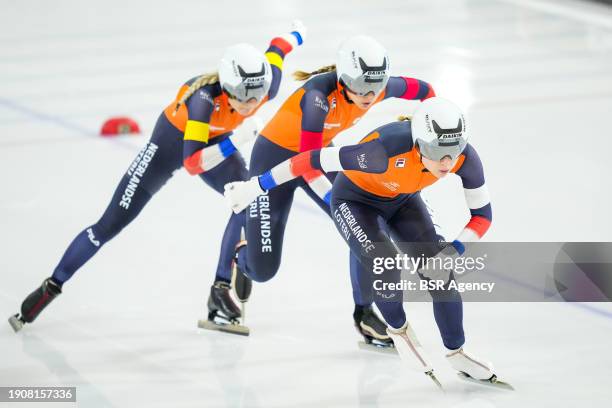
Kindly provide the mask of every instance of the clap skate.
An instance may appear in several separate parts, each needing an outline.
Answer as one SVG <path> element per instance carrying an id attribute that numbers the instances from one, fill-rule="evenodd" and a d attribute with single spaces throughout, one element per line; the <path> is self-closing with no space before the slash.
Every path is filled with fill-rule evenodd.
<path id="1" fill-rule="evenodd" d="M 387 326 L 377 315 L 374 311 L 371 306 L 356 306 L 353 315 L 355 326 L 359 334 L 363 336 L 364 340 L 357 343 L 359 348 L 364 350 L 375 351 L 386 353 L 397 354 L 393 341 L 387 333 Z"/>
<path id="2" fill-rule="evenodd" d="M 50 278 L 48 278 L 43 281 L 42 285 L 25 298 L 21 306 L 21 314 L 16 314 L 8 319 L 9 323 L 15 332 L 20 331 L 26 323 L 30 323 L 34 321 L 44 308 L 48 306 L 56 296 L 62 293 L 61 286 L 55 282 Z"/>
<path id="3" fill-rule="evenodd" d="M 458 375 L 461 379 L 483 385 L 493 386 L 504 389 L 510 390 L 514 390 L 513 386 L 508 383 L 498 379 L 493 370 L 493 365 L 489 362 L 479 359 L 469 354 L 462 348 L 448 353 L 446 357 L 453 368 L 458 371 Z"/>
<path id="4" fill-rule="evenodd" d="M 247 336 L 250 334 L 249 328 L 241 324 L 241 314 L 240 310 L 230 295 L 231 286 L 227 283 L 222 281 L 218 281 L 212 286 L 209 298 L 207 304 L 209 310 L 207 319 L 198 320 L 198 327 L 203 329 L 220 331 L 235 334 Z"/>
<path id="5" fill-rule="evenodd" d="M 401 359 L 410 365 L 425 373 L 428 377 L 432 379 L 437 386 L 441 389 L 444 389 L 435 375 L 433 369 L 428 362 L 422 346 L 417 338 L 415 333 L 407 321 L 400 329 L 387 328 L 387 332 L 392 339 L 397 349 Z"/>

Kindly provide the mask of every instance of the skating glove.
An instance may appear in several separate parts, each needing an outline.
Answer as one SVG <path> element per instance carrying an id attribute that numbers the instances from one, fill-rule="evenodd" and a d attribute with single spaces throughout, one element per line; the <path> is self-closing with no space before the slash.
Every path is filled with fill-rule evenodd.
<path id="1" fill-rule="evenodd" d="M 239 181 L 226 184 L 224 194 L 225 198 L 229 205 L 236 214 L 240 213 L 244 209 L 259 196 L 267 192 L 261 188 L 258 177 L 254 176 L 249 181 Z"/>
<path id="2" fill-rule="evenodd" d="M 298 43 L 300 44 L 306 39 L 307 33 L 307 28 L 306 28 L 301 20 L 296 19 L 292 21 L 292 26 L 291 28 L 292 32 L 296 32 L 302 40 Z"/>
<path id="3" fill-rule="evenodd" d="M 453 245 L 449 244 L 436 255 L 430 258 L 428 258 L 426 266 L 422 267 L 419 271 L 421 275 L 432 280 L 441 280 L 446 283 L 449 279 L 456 259 L 461 256 L 459 254 Z"/>
<path id="4" fill-rule="evenodd" d="M 262 128 L 263 123 L 259 117 L 253 116 L 243 123 L 240 128 L 231 135 L 230 138 L 234 146 L 236 147 L 244 145 L 254 140 L 259 133 Z"/>

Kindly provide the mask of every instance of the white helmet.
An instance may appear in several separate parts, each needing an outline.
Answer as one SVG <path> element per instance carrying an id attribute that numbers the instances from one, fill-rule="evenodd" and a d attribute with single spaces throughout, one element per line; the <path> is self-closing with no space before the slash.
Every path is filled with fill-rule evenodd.
<path id="1" fill-rule="evenodd" d="M 240 101 L 245 102 L 255 98 L 259 103 L 267 94 L 271 85 L 272 77 L 271 68 L 269 63 L 262 52 L 250 45 L 245 43 L 240 43 L 227 48 L 221 60 L 218 68 L 220 84 L 223 90 L 231 97 Z"/>
<path id="2" fill-rule="evenodd" d="M 447 156 L 456 159 L 463 151 L 467 144 L 468 136 L 464 114 L 459 107 L 452 102 L 443 98 L 437 97 L 432 97 L 422 102 L 415 111 L 412 118 L 411 125 L 412 137 L 415 145 L 417 145 L 422 155 L 428 159 L 438 161 Z"/>
<path id="3" fill-rule="evenodd" d="M 340 47 L 338 52 L 336 65 L 338 80 L 352 92 L 362 96 L 372 92 L 376 95 L 384 89 L 388 81 L 390 73 L 390 67 L 388 55 L 384 47 L 370 36 L 360 35 L 345 40 Z"/>

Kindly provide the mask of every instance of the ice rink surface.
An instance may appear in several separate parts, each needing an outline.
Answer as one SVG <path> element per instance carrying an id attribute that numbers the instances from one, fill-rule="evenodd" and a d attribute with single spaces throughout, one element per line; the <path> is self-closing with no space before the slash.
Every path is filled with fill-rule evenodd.
<path id="1" fill-rule="evenodd" d="M 30 1 L 0 1 L 0 318 L 16 313 L 23 298 L 50 274 L 74 235 L 99 218 L 121 176 L 148 137 L 157 117 L 186 79 L 214 68 L 225 46 L 245 40 L 264 50 L 272 37 L 286 31 L 297 16 L 310 28 L 305 45 L 288 56 L 279 97 L 259 111 L 266 121 L 298 84 L 286 75 L 296 69 L 312 70 L 332 62 L 341 39 L 360 33 L 371 34 L 389 49 L 393 73 L 421 78 L 433 84 L 438 94 L 461 103 L 471 119 L 472 140 L 484 163 L 495 216 L 488 241 L 610 241 L 610 116 L 612 112 L 612 8 L 583 1 L 290 1 L 274 2 Z M 397 357 L 359 351 L 352 321 L 352 302 L 347 265 L 348 251 L 331 222 L 300 191 L 288 223 L 282 268 L 273 281 L 255 286 L 248 309 L 249 338 L 196 330 L 196 321 L 203 316 L 228 211 L 219 195 L 181 170 L 127 229 L 111 242 L 64 286 L 64 293 L 34 323 L 15 335 L 8 324 L 0 324 L 0 386 L 77 386 L 78 407 L 542 407 L 610 406 L 612 311 L 610 304 L 522 303 L 465 304 L 466 347 L 495 363 L 499 375 L 514 384 L 516 392 L 505 392 L 459 381 L 447 364 L 429 303 L 406 304 L 407 313 L 448 392 L 441 394 L 424 375 L 408 370 Z M 456 235 L 468 218 L 458 178 L 447 178 L 426 193 L 447 238 Z M 413 102 L 389 101 L 375 107 L 359 124 L 336 139 L 340 145 L 355 142 L 371 129 L 415 108 Z M 101 122 L 111 115 L 131 115 L 141 123 L 145 135 L 106 140 L 96 136 Z"/>

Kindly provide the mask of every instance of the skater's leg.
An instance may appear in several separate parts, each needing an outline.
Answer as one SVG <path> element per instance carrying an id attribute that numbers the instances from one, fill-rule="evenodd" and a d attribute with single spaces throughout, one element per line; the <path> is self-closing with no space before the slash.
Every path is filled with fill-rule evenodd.
<path id="1" fill-rule="evenodd" d="M 275 188 L 260 196 L 245 209 L 245 228 L 247 245 L 240 248 L 237 254 L 237 268 L 248 277 L 257 282 L 263 282 L 272 278 L 278 270 L 281 260 L 285 226 L 292 204 L 294 192 L 297 187 L 298 179 Z M 277 164 L 297 154 L 280 146 L 260 135 L 256 140 L 251 156 L 249 171 L 250 176 L 259 175 L 272 168 Z"/>
<path id="2" fill-rule="evenodd" d="M 392 343 L 387 333 L 387 326 L 377 315 L 372 308 L 373 299 L 371 286 L 367 281 L 367 276 L 364 272 L 358 258 L 349 249 L 349 262 L 350 278 L 355 306 L 353 314 L 353 319 L 358 332 L 368 340 L 371 338 L 377 340 L 379 345 L 388 345 Z M 331 213 L 329 207 L 329 203 L 321 198 L 321 194 L 317 194 L 313 189 L 311 180 L 305 177 L 305 179 L 300 185 L 306 193 L 327 215 L 331 217 Z M 332 185 L 337 175 L 336 172 L 324 174 Z M 323 197 L 329 197 L 329 194 L 323 194 Z"/>
<path id="3" fill-rule="evenodd" d="M 181 167 L 180 132 L 164 122 L 164 118 L 160 118 L 155 128 L 152 138 L 139 153 L 130 166 L 118 185 L 110 202 L 101 218 L 94 224 L 87 227 L 72 241 L 53 273 L 52 279 L 60 285 L 69 280 L 76 271 L 98 252 L 103 245 L 113 238 L 138 216 L 154 194 L 163 186 L 172 175 L 174 171 Z"/>
<path id="4" fill-rule="evenodd" d="M 248 328 L 239 324 L 242 312 L 230 295 L 232 276 L 232 268 L 236 247 L 240 240 L 240 235 L 245 223 L 245 217 L 244 212 L 237 214 L 227 210 L 231 214 L 223 234 L 217 268 L 214 280 L 207 303 L 208 311 L 208 319 L 200 320 L 198 324 L 201 328 L 227 331 L 240 334 L 248 334 Z M 235 152 L 219 165 L 209 171 L 200 174 L 201 179 L 219 194 L 223 194 L 225 184 L 236 181 L 243 181 L 248 179 L 248 172 L 245 161 L 239 152 Z M 236 291 L 238 298 L 242 303 L 249 299 L 251 288 L 251 282 L 245 277 L 238 284 L 238 275 L 234 286 L 244 288 L 240 291 Z M 214 138 L 210 144 L 218 143 L 232 134 L 231 133 Z"/>
<path id="5" fill-rule="evenodd" d="M 225 228 L 221 243 L 220 253 L 215 277 L 215 281 L 231 282 L 231 266 L 234 258 L 236 247 L 240 240 L 241 231 L 245 225 L 245 213 L 243 212 L 236 214 L 232 213 Z"/>
<path id="6" fill-rule="evenodd" d="M 276 188 L 258 197 L 246 210 L 246 233 L 247 245 L 242 247 L 238 252 L 237 261 L 239 269 L 250 278 L 257 282 L 264 282 L 274 277 L 280 266 L 286 224 L 290 211 L 296 184 L 291 182 Z"/>
<path id="7" fill-rule="evenodd" d="M 442 338 L 443 344 L 451 351 L 446 356 L 452 367 L 478 380 L 487 380 L 493 383 L 497 381 L 491 363 L 466 352 L 463 348 L 465 341 L 463 326 L 463 312 L 461 296 L 456 289 L 447 289 L 430 291 L 433 302 L 434 316 Z M 440 251 L 441 247 L 440 243 L 444 241 L 443 237 L 436 233 L 435 227 L 427 208 L 419 193 L 409 196 L 395 215 L 388 220 L 392 237 L 405 254 L 409 256 L 434 256 Z M 406 333 L 412 330 L 407 326 Z M 450 279 L 454 279 L 452 273 Z"/>
<path id="8" fill-rule="evenodd" d="M 361 269 L 363 268 L 357 257 L 352 252 L 349 254 L 350 276 L 353 296 L 354 302 L 357 307 L 368 307 L 373 303 L 372 294 L 372 289 L 364 279 L 366 273 Z"/>
<path id="9" fill-rule="evenodd" d="M 381 216 L 377 210 L 367 205 L 338 197 L 332 197 L 331 214 L 337 229 L 348 244 L 354 256 L 360 260 L 361 268 L 360 281 L 363 287 L 372 288 L 374 265 L 374 257 L 395 257 L 397 251 L 386 230 L 384 221 L 381 224 Z M 401 291 L 377 290 L 373 292 L 376 303 L 387 323 L 395 327 L 401 327 L 405 321 L 405 316 L 402 306 Z M 393 270 L 388 270 L 381 277 L 386 282 L 399 281 L 399 271 Z"/>
<path id="10" fill-rule="evenodd" d="M 364 279 L 367 277 L 357 256 L 349 250 L 349 265 L 351 284 L 353 291 L 353 300 L 355 303 L 355 308 L 353 311 L 353 320 L 358 332 L 365 338 L 368 343 L 375 341 L 378 346 L 388 346 L 393 343 L 387 332 L 387 326 L 378 316 L 372 308 L 372 286 Z M 331 217 L 331 213 L 329 207 L 329 203 L 320 197 L 325 197 L 329 200 L 330 195 L 321 191 L 318 194 L 314 191 L 313 184 L 319 181 L 306 177 L 300 184 L 306 193 L 327 215 Z M 332 184 L 338 173 L 327 173 L 325 175 Z M 321 177 L 321 175 L 313 174 L 314 178 Z"/>
<path id="11" fill-rule="evenodd" d="M 371 279 L 376 304 L 390 326 L 387 331 L 402 359 L 417 367 L 439 384 L 416 336 L 406 319 L 402 302 L 402 292 L 385 286 L 385 284 L 400 282 L 401 271 L 396 267 L 380 269 L 387 259 L 393 259 L 400 252 L 390 237 L 388 224 L 389 214 L 384 210 L 380 208 L 377 202 L 370 203 L 368 197 L 360 197 L 350 192 L 338 190 L 343 194 L 357 196 L 355 201 L 333 194 L 331 199 L 332 207 L 332 217 L 338 230 L 349 245 L 353 254 L 358 255 L 366 275 L 371 277 L 375 275 L 376 279 Z"/>
<path id="12" fill-rule="evenodd" d="M 369 307 L 372 303 L 372 293 L 371 288 L 363 281 L 363 274 L 361 270 L 361 266 L 358 258 L 349 250 L 349 262 L 350 276 L 354 301 L 356 306 L 356 313 L 360 307 Z M 331 217 L 329 206 L 329 204 L 320 198 L 306 182 L 302 181 L 301 186 L 305 192 L 327 215 Z M 337 172 L 326 173 L 325 175 L 332 184 L 337 176 Z"/>
<path id="13" fill-rule="evenodd" d="M 392 236 L 401 249 L 410 256 L 418 256 L 422 254 L 427 257 L 436 255 L 441 250 L 440 241 L 445 241 L 437 232 L 427 208 L 419 193 L 411 196 L 389 222 Z M 460 348 L 465 342 L 463 327 L 463 312 L 461 296 L 455 288 L 451 290 L 434 290 L 430 291 L 433 301 L 434 316 L 444 344 L 448 349 L 453 350 Z"/>
<path id="14" fill-rule="evenodd" d="M 124 176 L 103 216 L 94 224 L 86 228 L 80 233 L 76 237 L 68 247 L 52 275 L 52 279 L 61 286 L 72 277 L 75 272 L 98 252 L 103 245 L 114 237 L 125 227 L 135 219 L 151 198 L 150 194 L 142 189 L 133 195 L 128 209 L 124 209 L 117 204 L 121 203 L 121 198 L 130 182 L 129 176 Z"/>
<path id="15" fill-rule="evenodd" d="M 235 214 L 229 211 L 231 215 L 226 226 L 222 239 L 220 253 L 215 277 L 215 281 L 231 282 L 231 267 L 235 252 L 236 246 L 240 239 L 240 233 L 245 224 L 245 213 Z M 209 186 L 219 193 L 223 194 L 225 184 L 236 181 L 243 181 L 248 179 L 248 172 L 245 161 L 238 151 L 225 160 L 224 162 L 210 171 L 202 173 L 200 176 Z"/>
<path id="16" fill-rule="evenodd" d="M 116 189 L 112 199 L 103 215 L 97 223 L 86 228 L 73 240 L 50 278 L 46 279 L 41 286 L 31 293 L 22 303 L 21 314 L 11 318 L 11 325 L 18 331 L 18 323 L 31 322 L 61 291 L 62 285 L 107 242 L 115 236 L 139 214 L 150 199 L 165 183 L 181 165 L 182 134 L 170 124 L 162 113 L 151 138 L 132 163 Z"/>

